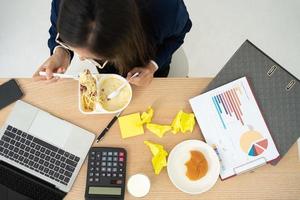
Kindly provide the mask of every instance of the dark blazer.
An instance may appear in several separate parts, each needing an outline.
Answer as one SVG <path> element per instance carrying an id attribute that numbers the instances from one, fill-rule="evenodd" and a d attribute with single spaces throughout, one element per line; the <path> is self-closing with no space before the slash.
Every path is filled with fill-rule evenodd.
<path id="1" fill-rule="evenodd" d="M 190 18 L 183 0 L 139 0 L 138 6 L 141 14 L 143 26 L 148 36 L 157 49 L 155 58 L 152 59 L 157 63 L 159 67 L 165 66 L 170 64 L 173 53 L 183 44 L 186 33 L 190 31 L 192 24 Z M 52 0 L 51 17 L 51 26 L 49 30 L 50 36 L 48 43 L 50 50 L 51 56 L 53 53 L 53 51 L 57 44 L 55 40 L 57 33 L 56 24 L 58 16 L 60 0 Z"/>

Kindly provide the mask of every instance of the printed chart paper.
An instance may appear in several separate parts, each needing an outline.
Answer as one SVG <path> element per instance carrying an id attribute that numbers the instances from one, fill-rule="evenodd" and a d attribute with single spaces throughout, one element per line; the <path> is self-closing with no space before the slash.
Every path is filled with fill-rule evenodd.
<path id="1" fill-rule="evenodd" d="M 218 152 L 221 163 L 221 170 L 220 175 L 222 179 L 224 179 L 232 176 L 252 169 L 275 159 L 280 156 L 278 152 L 251 90 L 246 77 L 244 77 L 191 99 L 190 102 L 202 132 L 208 144 L 214 146 Z"/>

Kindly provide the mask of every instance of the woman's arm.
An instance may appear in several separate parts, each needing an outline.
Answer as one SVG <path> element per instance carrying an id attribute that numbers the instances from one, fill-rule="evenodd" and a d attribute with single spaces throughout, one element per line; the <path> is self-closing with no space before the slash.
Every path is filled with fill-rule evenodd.
<path id="1" fill-rule="evenodd" d="M 51 14 L 50 18 L 51 26 L 49 30 L 50 37 L 48 40 L 48 46 L 50 50 L 50 55 L 53 55 L 55 49 L 58 45 L 55 40 L 57 35 L 57 22 L 59 10 L 59 6 L 61 1 L 59 0 L 53 0 L 51 4 Z M 71 57 L 70 59 L 72 59 L 74 54 L 73 53 L 72 51 L 66 49 L 64 50 L 68 51 Z"/>
<path id="2" fill-rule="evenodd" d="M 150 34 L 152 34 L 157 50 L 154 60 L 160 68 L 170 63 L 173 53 L 183 44 L 185 36 L 190 30 L 192 26 L 192 23 L 189 17 L 189 15 L 183 0 L 152 0 L 150 5 L 147 10 L 148 14 L 150 18 L 150 25 L 152 28 Z"/>
<path id="3" fill-rule="evenodd" d="M 190 19 L 189 18 L 184 28 L 178 26 L 176 31 L 179 31 L 179 33 L 175 34 L 174 35 L 170 37 L 165 39 L 161 45 L 159 45 L 157 50 L 155 59 L 154 60 L 157 64 L 159 67 L 159 68 L 165 65 L 170 63 L 173 53 L 184 43 L 184 39 L 187 32 L 191 29 L 192 25 L 192 23 Z"/>

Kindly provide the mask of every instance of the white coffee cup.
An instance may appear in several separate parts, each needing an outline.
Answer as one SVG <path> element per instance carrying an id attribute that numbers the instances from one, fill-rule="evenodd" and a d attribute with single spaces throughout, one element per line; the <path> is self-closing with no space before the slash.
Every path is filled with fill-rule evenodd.
<path id="1" fill-rule="evenodd" d="M 127 184 L 127 189 L 130 194 L 135 197 L 142 197 L 146 196 L 149 193 L 151 185 L 150 181 L 148 177 L 149 176 L 147 176 L 143 174 L 136 174 L 132 176 L 131 176 L 128 181 Z"/>

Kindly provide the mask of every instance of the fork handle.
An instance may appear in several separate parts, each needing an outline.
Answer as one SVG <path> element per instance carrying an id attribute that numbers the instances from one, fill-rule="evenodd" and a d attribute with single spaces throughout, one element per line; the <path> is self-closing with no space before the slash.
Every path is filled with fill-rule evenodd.
<path id="1" fill-rule="evenodd" d="M 53 75 L 54 77 L 67 78 L 75 79 L 78 78 L 77 76 L 65 74 L 55 73 L 53 73 Z M 47 76 L 46 72 L 42 71 L 40 71 L 39 74 L 41 76 Z"/>

